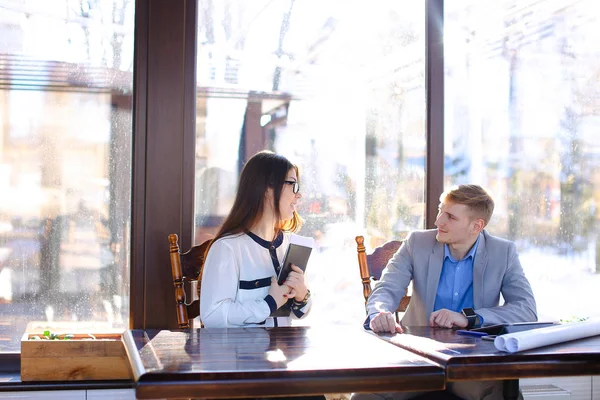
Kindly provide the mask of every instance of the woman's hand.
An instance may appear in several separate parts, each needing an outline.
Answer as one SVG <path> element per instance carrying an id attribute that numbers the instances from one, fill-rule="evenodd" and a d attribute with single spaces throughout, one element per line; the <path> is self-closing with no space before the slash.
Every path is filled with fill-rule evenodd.
<path id="1" fill-rule="evenodd" d="M 272 276 L 271 283 L 268 294 L 272 296 L 276 303 L 278 310 L 282 306 L 287 302 L 289 297 L 288 295 L 290 291 L 290 286 L 289 288 L 285 282 L 283 285 L 278 285 L 276 276 Z"/>
<path id="2" fill-rule="evenodd" d="M 298 302 L 302 302 L 307 294 L 308 290 L 305 284 L 303 271 L 298 267 L 292 264 L 291 267 L 292 271 L 290 272 L 284 285 L 288 286 L 291 290 L 287 295 L 288 298 L 294 298 Z"/>

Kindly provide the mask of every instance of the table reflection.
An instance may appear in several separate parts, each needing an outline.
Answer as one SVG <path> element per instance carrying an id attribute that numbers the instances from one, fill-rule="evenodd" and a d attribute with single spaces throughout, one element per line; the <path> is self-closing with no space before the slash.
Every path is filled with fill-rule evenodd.
<path id="1" fill-rule="evenodd" d="M 239 397 L 240 393 L 247 397 L 276 396 L 358 392 L 439 390 L 444 387 L 444 372 L 439 365 L 413 353 L 392 345 L 357 327 L 331 327 L 227 328 L 209 328 L 189 330 L 133 330 L 125 332 L 124 339 L 136 382 L 136 397 L 141 398 L 172 397 L 201 397 L 220 398 Z"/>

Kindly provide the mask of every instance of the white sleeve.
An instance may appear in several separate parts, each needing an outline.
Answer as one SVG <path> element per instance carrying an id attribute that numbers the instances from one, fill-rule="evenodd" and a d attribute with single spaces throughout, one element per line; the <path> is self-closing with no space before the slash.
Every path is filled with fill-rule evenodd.
<path id="1" fill-rule="evenodd" d="M 294 309 L 294 305 L 292 305 L 292 311 L 290 315 L 292 319 L 302 319 L 306 317 L 310 311 L 312 307 L 312 296 L 311 296 L 303 307 L 298 309 Z"/>
<path id="2" fill-rule="evenodd" d="M 266 301 L 262 298 L 250 300 L 243 303 L 237 302 L 237 294 L 239 286 L 240 266 L 236 263 L 233 249 L 227 244 L 227 240 L 217 240 L 211 247 L 206 258 L 201 282 L 200 305 L 200 317 L 205 327 L 229 327 L 262 322 L 270 315 L 270 308 Z"/>

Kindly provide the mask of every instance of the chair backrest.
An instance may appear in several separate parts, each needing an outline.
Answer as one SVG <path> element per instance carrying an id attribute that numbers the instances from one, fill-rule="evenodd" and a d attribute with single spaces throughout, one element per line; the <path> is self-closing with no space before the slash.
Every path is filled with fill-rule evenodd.
<path id="1" fill-rule="evenodd" d="M 391 258 L 401 246 L 403 242 L 399 240 L 388 241 L 381 246 L 377 247 L 371 254 L 367 255 L 365 251 L 364 240 L 364 236 L 357 236 L 355 240 L 357 244 L 358 262 L 363 289 L 363 293 L 366 303 L 371 292 L 371 280 L 379 280 L 383 270 Z M 405 294 L 397 308 L 396 313 L 401 312 L 405 312 L 410 302 L 410 296 Z M 395 318 L 399 319 L 397 313 Z"/>
<path id="2" fill-rule="evenodd" d="M 187 304 L 185 283 L 197 281 L 197 293 L 200 293 L 202 270 L 205 258 L 205 252 L 212 239 L 207 240 L 201 244 L 194 246 L 187 252 L 181 254 L 178 242 L 178 236 L 175 234 L 170 234 L 168 238 L 170 245 L 170 259 L 173 282 L 175 289 L 176 310 L 177 314 L 178 324 L 180 328 L 190 328 L 190 320 L 200 315 L 200 306 L 199 299 Z"/>

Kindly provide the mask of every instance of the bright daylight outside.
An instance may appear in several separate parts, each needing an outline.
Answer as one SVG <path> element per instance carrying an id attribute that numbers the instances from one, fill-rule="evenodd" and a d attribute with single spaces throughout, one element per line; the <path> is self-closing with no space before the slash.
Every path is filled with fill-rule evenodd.
<path id="1" fill-rule="evenodd" d="M 20 340 L 25 330 L 59 329 L 97 331 L 122 330 L 128 326 L 129 310 L 129 253 L 131 162 L 131 128 L 133 48 L 133 1 L 123 0 L 95 1 L 71 0 L 0 1 L 0 352 L 20 352 Z"/>
<path id="2" fill-rule="evenodd" d="M 354 236 L 363 234 L 368 251 L 388 240 L 404 237 L 410 230 L 424 228 L 425 104 L 425 3 L 417 1 L 228 1 L 199 0 L 196 184 L 196 243 L 211 237 L 233 202 L 241 161 L 263 147 L 282 153 L 300 166 L 302 202 L 299 211 L 306 223 L 299 234 L 315 237 L 317 244 L 306 271 L 315 304 L 305 324 L 342 321 L 360 324 L 365 316 Z M 598 9 L 595 1 L 446 1 L 444 29 L 445 61 L 445 187 L 467 182 L 485 185 L 496 196 L 496 210 L 488 231 L 516 242 L 522 263 L 537 298 L 540 319 L 553 320 L 600 316 L 600 249 L 597 226 L 600 215 L 600 134 L 600 62 Z"/>
<path id="3" fill-rule="evenodd" d="M 600 214 L 600 48 L 594 38 L 600 37 L 599 9 L 596 1 L 558 1 L 446 2 L 445 17 L 445 186 L 467 182 L 479 183 L 489 188 L 496 196 L 496 209 L 488 231 L 516 242 L 522 264 L 534 291 L 540 320 L 573 320 L 600 316 L 600 240 L 598 226 Z"/>
<path id="4" fill-rule="evenodd" d="M 305 222 L 299 234 L 313 237 L 317 243 L 308 265 L 307 276 L 314 301 L 311 313 L 303 322 L 316 325 L 322 322 L 351 321 L 359 325 L 366 315 L 357 261 L 355 236 L 364 235 L 369 249 L 391 238 L 404 236 L 408 230 L 424 228 L 425 82 L 424 2 L 367 1 L 244 1 L 216 2 L 200 0 L 199 8 L 196 186 L 196 242 L 200 243 L 212 234 L 232 206 L 242 159 L 264 148 L 281 153 L 299 166 L 302 198 L 298 211 Z"/>

